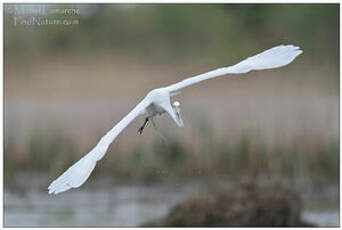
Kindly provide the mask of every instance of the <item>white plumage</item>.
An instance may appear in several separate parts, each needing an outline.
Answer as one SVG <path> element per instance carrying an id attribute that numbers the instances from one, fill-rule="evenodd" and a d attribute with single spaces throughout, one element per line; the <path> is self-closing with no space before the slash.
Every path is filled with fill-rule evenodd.
<path id="1" fill-rule="evenodd" d="M 127 115 L 104 136 L 101 139 L 95 147 L 53 182 L 48 186 L 49 194 L 57 194 L 68 190 L 71 188 L 76 188 L 82 185 L 87 179 L 95 167 L 97 161 L 103 158 L 109 146 L 126 126 L 139 115 L 148 114 L 145 123 L 141 129 L 141 133 L 149 119 L 166 112 L 170 115 L 179 127 L 183 127 L 183 123 L 180 114 L 180 102 L 175 102 L 173 108 L 170 102 L 170 97 L 177 94 L 180 89 L 205 80 L 228 74 L 239 74 L 246 73 L 253 70 L 259 70 L 276 68 L 284 66 L 290 63 L 299 55 L 303 52 L 300 48 L 292 45 L 280 45 L 248 58 L 232 66 L 221 68 L 199 75 L 192 77 L 166 87 L 153 90 Z"/>
<path id="2" fill-rule="evenodd" d="M 232 66 L 220 68 L 209 72 L 186 79 L 178 83 L 171 85 L 165 88 L 171 91 L 176 91 L 193 84 L 209 79 L 217 77 L 228 74 L 241 74 L 246 73 L 253 70 L 259 70 L 276 68 L 284 66 L 290 63 L 299 55 L 303 52 L 299 47 L 291 45 L 280 45 L 248 58 Z"/>

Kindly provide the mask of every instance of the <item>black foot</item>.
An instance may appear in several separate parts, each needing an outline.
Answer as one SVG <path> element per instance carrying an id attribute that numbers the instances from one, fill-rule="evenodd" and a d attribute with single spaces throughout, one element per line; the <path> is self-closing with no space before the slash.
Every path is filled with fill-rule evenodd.
<path id="1" fill-rule="evenodd" d="M 144 122 L 142 126 L 138 129 L 138 133 L 141 135 L 143 131 L 149 120 L 149 117 L 146 117 Z"/>

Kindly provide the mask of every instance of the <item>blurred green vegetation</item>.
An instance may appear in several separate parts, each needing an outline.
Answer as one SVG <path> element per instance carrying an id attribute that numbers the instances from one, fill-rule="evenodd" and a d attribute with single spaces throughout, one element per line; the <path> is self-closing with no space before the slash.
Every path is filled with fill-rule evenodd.
<path id="1" fill-rule="evenodd" d="M 257 179 L 265 175 L 286 177 L 297 181 L 300 177 L 310 181 L 338 182 L 339 178 L 339 142 L 332 142 L 327 145 L 316 145 L 314 151 L 307 151 L 306 146 L 299 144 L 290 145 L 285 147 L 278 147 L 274 150 L 268 149 L 262 138 L 255 135 L 252 131 L 241 136 L 240 141 L 232 146 L 227 141 L 216 136 L 208 123 L 204 134 L 213 133 L 209 135 L 200 135 L 200 148 L 195 151 L 186 147 L 180 139 L 170 134 L 166 135 L 167 142 L 159 137 L 154 138 L 152 150 L 145 151 L 138 145 L 134 151 L 127 151 L 123 150 L 108 154 L 105 161 L 101 162 L 96 170 L 99 174 L 104 173 L 110 173 L 116 179 L 140 181 L 145 183 L 156 182 L 170 178 L 218 178 L 226 176 L 232 176 L 236 178 L 247 176 Z M 7 135 L 5 145 L 5 178 L 11 177 L 15 171 L 32 171 L 50 172 L 53 176 L 57 170 L 61 172 L 79 159 L 80 155 L 79 149 L 74 142 L 56 131 L 50 138 L 44 138 L 44 133 L 36 130 L 28 138 L 28 149 L 25 150 L 28 155 L 28 159 L 17 159 L 12 157 L 17 150 L 13 145 L 16 137 Z M 206 122 L 201 120 L 202 125 Z"/>
<path id="2" fill-rule="evenodd" d="M 12 57 L 17 59 L 45 55 L 51 53 L 81 53 L 86 54 L 107 51 L 113 53 L 117 52 L 163 60 L 167 56 L 181 58 L 202 55 L 207 52 L 215 53 L 215 57 L 219 59 L 226 58 L 228 53 L 234 52 L 238 61 L 249 49 L 257 50 L 276 45 L 289 43 L 300 44 L 308 55 L 314 54 L 324 56 L 329 55 L 329 62 L 339 63 L 339 4 L 157 4 L 146 4 L 142 5 L 126 4 L 94 4 L 90 5 L 64 4 L 50 4 L 50 8 L 80 8 L 80 16 L 72 15 L 68 18 L 79 18 L 80 25 L 62 26 L 13 26 L 14 20 L 10 11 L 5 11 L 5 52 L 6 58 Z M 15 7 L 10 4 L 6 4 L 7 8 Z M 59 18 L 53 14 L 50 18 Z"/>

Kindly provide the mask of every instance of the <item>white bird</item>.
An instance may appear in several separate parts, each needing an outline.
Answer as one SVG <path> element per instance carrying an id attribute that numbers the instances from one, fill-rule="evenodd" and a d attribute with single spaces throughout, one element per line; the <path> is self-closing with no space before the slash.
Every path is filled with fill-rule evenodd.
<path id="1" fill-rule="evenodd" d="M 169 114 L 179 127 L 183 127 L 183 122 L 180 116 L 180 103 L 176 101 L 171 106 L 170 98 L 179 93 L 182 88 L 198 83 L 205 80 L 229 74 L 242 74 L 254 70 L 270 69 L 284 66 L 290 63 L 299 55 L 303 52 L 299 47 L 291 45 L 280 45 L 248 58 L 232 66 L 220 68 L 197 76 L 192 77 L 166 87 L 155 89 L 149 92 L 145 98 L 126 116 L 116 125 L 102 137 L 98 143 L 89 153 L 84 156 L 48 186 L 49 194 L 57 194 L 68 190 L 71 188 L 76 188 L 82 185 L 87 179 L 93 170 L 97 162 L 104 157 L 109 146 L 126 126 L 131 122 L 139 115 L 147 114 L 144 124 L 138 131 L 141 134 L 148 121 L 157 115 L 160 115 L 166 112 Z"/>

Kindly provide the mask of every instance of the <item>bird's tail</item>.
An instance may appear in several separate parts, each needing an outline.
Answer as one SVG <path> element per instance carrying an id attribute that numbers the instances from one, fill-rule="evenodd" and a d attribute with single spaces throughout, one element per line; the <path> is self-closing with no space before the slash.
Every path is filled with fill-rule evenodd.
<path id="1" fill-rule="evenodd" d="M 48 188 L 49 190 L 49 194 L 53 194 L 51 193 L 57 194 L 68 190 L 71 188 L 76 188 L 82 185 L 88 178 L 95 167 L 96 163 L 96 160 L 92 159 L 88 153 L 87 155 L 82 158 L 73 165 L 70 168 L 54 181 L 52 182 Z"/>

